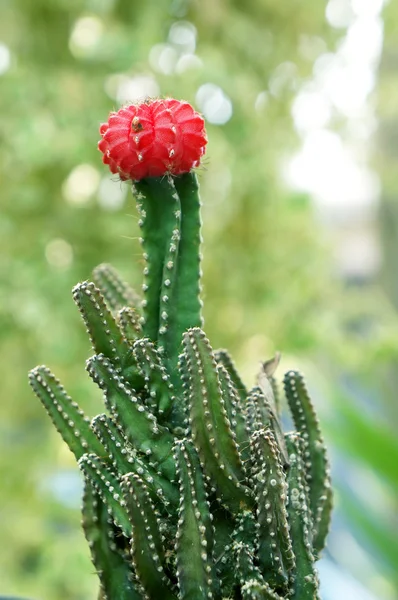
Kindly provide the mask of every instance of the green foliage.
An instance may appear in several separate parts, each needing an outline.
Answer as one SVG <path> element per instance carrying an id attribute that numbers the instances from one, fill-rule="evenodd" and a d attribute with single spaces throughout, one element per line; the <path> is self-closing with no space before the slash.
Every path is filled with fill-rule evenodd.
<path id="1" fill-rule="evenodd" d="M 220 600 L 224 598 L 313 600 L 320 597 L 315 561 L 323 547 L 329 523 L 331 495 L 326 453 L 313 407 L 300 375 L 290 370 L 285 377 L 286 394 L 297 430 L 284 439 L 270 378 L 278 361 L 264 362 L 257 387 L 247 393 L 226 350 L 215 353 L 200 327 L 199 273 L 199 199 L 196 175 L 191 173 L 179 178 L 147 179 L 134 186 L 141 212 L 146 264 L 145 269 L 142 338 L 125 337 L 119 324 L 123 300 L 136 304 L 136 297 L 109 266 L 94 269 L 97 286 L 87 281 L 74 287 L 74 296 L 97 354 L 87 361 L 88 373 L 104 392 L 104 402 L 109 414 L 97 415 L 91 423 L 45 367 L 34 369 L 30 376 L 32 387 L 75 456 L 86 480 L 83 507 L 83 526 L 100 580 L 100 600 L 158 600 Z M 171 313 L 163 296 L 169 293 Z"/>

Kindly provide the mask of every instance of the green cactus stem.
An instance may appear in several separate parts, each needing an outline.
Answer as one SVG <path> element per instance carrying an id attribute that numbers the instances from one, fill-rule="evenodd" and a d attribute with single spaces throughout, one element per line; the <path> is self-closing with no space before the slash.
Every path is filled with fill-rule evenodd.
<path id="1" fill-rule="evenodd" d="M 90 426 L 90 419 L 84 415 L 83 411 L 75 401 L 68 395 L 63 387 L 60 383 L 47 367 L 43 366 L 34 368 L 29 374 L 29 382 L 34 391 L 43 404 L 55 426 L 78 461 L 82 455 L 86 453 L 88 449 L 100 455 L 106 454 L 104 448 L 93 432 Z"/>
<path id="2" fill-rule="evenodd" d="M 290 575 L 295 567 L 295 563 L 289 531 L 288 517 L 285 505 L 287 498 L 287 486 L 279 449 L 271 429 L 261 429 L 253 434 L 251 441 L 253 469 L 253 483 L 255 488 L 257 503 L 258 545 L 258 560 L 261 571 L 270 573 L 268 583 L 276 590 L 287 590 L 289 583 Z"/>
<path id="3" fill-rule="evenodd" d="M 248 394 L 248 391 L 239 374 L 235 364 L 228 351 L 224 349 L 219 350 L 215 351 L 215 358 L 218 363 L 223 365 L 227 371 L 229 375 L 231 380 L 235 387 L 239 395 L 241 402 L 245 402 Z"/>
<path id="4" fill-rule="evenodd" d="M 109 515 L 107 507 L 90 481 L 86 478 L 84 491 L 82 511 L 82 526 L 90 548 L 92 559 L 101 583 L 100 598 L 117 598 L 121 600 L 145 600 L 144 593 L 139 591 L 140 587 L 131 568 L 131 562 L 128 551 L 119 547 L 117 534 L 113 519 Z"/>
<path id="5" fill-rule="evenodd" d="M 198 597 L 213 598 L 213 529 L 209 504 L 206 493 L 203 475 L 201 471 L 199 458 L 191 442 L 187 440 L 182 440 L 176 443 L 175 452 L 175 459 L 177 464 L 180 496 L 180 505 L 178 515 L 177 543 L 176 547 L 177 557 L 177 574 L 181 600 L 193 600 Z"/>
<path id="6" fill-rule="evenodd" d="M 115 523 L 122 531 L 128 540 L 132 534 L 132 529 L 129 517 L 125 508 L 125 502 L 122 491 L 120 482 L 117 476 L 106 463 L 94 454 L 84 454 L 78 461 L 79 466 L 84 474 L 94 487 L 107 507 Z"/>
<path id="7" fill-rule="evenodd" d="M 112 265 L 106 264 L 101 264 L 94 269 L 92 274 L 94 283 L 102 292 L 107 304 L 114 313 L 125 307 L 129 307 L 140 311 L 141 304 L 141 300 L 137 293 L 129 286 L 125 282 L 119 275 Z"/>
<path id="8" fill-rule="evenodd" d="M 287 508 L 289 519 L 292 544 L 296 562 L 296 576 L 293 580 L 292 600 L 315 600 L 319 598 L 318 591 L 318 577 L 316 572 L 312 541 L 312 529 L 313 525 L 306 485 L 306 478 L 303 458 L 302 441 L 297 434 L 287 434 L 286 439 L 289 454 L 290 468 L 288 474 L 288 484 L 289 494 Z"/>
<path id="9" fill-rule="evenodd" d="M 330 519 L 331 495 L 328 461 L 314 408 L 300 375 L 290 370 L 284 379 L 286 395 L 297 431 L 286 435 L 282 431 L 276 374 L 279 357 L 263 363 L 255 386 L 249 392 L 227 350 L 214 351 L 201 326 L 200 277 L 200 204 L 196 174 L 190 173 L 177 177 L 149 178 L 134 184 L 140 216 L 145 260 L 144 305 L 110 265 L 102 265 L 93 271 L 94 282 L 82 282 L 75 287 L 72 295 L 83 317 L 95 354 L 86 362 L 86 371 L 104 393 L 104 407 L 96 417 L 89 419 L 46 367 L 38 367 L 30 372 L 30 383 L 65 441 L 75 455 L 84 477 L 83 526 L 100 583 L 99 600 L 318 600 L 319 594 L 315 561 L 324 545 Z"/>
<path id="10" fill-rule="evenodd" d="M 97 355 L 87 361 L 87 370 L 92 378 L 104 392 L 104 399 L 105 405 L 122 428 L 127 439 L 139 453 L 148 458 L 149 464 L 156 465 L 171 482 L 175 477 L 175 465 L 171 455 L 173 438 L 166 428 L 160 426 L 157 422 L 156 418 L 135 394 L 109 360 L 102 355 Z"/>
<path id="11" fill-rule="evenodd" d="M 297 431 L 301 434 L 305 450 L 306 481 L 309 488 L 309 495 L 310 507 L 314 522 L 314 550 L 318 555 L 324 547 L 327 534 L 329 529 L 332 506 L 332 493 L 330 479 L 330 471 L 325 446 L 313 404 L 310 398 L 301 374 L 291 370 L 285 376 L 284 380 L 285 392 Z"/>
<path id="12" fill-rule="evenodd" d="M 118 323 L 121 330 L 123 336 L 129 345 L 133 345 L 135 341 L 143 337 L 143 333 L 142 329 L 141 318 L 137 310 L 131 307 L 123 307 L 118 313 Z"/>
<path id="13" fill-rule="evenodd" d="M 235 387 L 229 374 L 224 365 L 219 364 L 217 368 L 218 377 L 220 384 L 221 392 L 232 433 L 239 449 L 243 466 L 250 458 L 250 442 L 247 430 L 245 417 L 243 412 L 243 408 L 239 394 Z"/>
<path id="14" fill-rule="evenodd" d="M 134 187 L 141 218 L 140 222 L 146 261 L 144 291 L 144 334 L 163 350 L 171 372 L 176 368 L 182 335 L 188 328 L 201 325 L 201 303 L 199 298 L 200 284 L 200 204 L 197 179 L 195 173 L 187 173 L 177 178 L 149 178 L 135 183 Z"/>
<path id="15" fill-rule="evenodd" d="M 193 440 L 209 476 L 221 502 L 232 510 L 238 512 L 241 505 L 252 505 L 252 495 L 245 485 L 245 473 L 237 445 L 233 437 L 224 402 L 218 377 L 217 366 L 210 344 L 202 331 L 198 327 L 190 330 L 183 335 L 183 342 L 184 352 L 181 358 L 181 370 L 184 378 L 185 386 L 184 392 L 189 409 Z"/>
<path id="16" fill-rule="evenodd" d="M 145 484 L 136 474 L 130 474 L 123 477 L 122 482 L 127 511 L 132 527 L 131 545 L 134 568 L 148 597 L 153 598 L 158 597 L 167 600 L 176 600 L 177 596 L 172 591 L 165 571 L 166 565 L 166 559 L 158 516 Z"/>

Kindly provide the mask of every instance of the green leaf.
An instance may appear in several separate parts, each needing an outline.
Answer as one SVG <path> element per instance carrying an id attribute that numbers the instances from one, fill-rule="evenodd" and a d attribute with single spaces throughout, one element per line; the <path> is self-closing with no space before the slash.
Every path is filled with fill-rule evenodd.
<path id="1" fill-rule="evenodd" d="M 325 428 L 338 446 L 357 459 L 375 470 L 389 484 L 394 491 L 398 490 L 398 439 L 394 428 L 383 423 L 374 416 L 367 416 L 361 409 L 356 407 L 349 398 L 334 394 L 333 401 L 336 407 L 334 418 L 327 421 Z"/>

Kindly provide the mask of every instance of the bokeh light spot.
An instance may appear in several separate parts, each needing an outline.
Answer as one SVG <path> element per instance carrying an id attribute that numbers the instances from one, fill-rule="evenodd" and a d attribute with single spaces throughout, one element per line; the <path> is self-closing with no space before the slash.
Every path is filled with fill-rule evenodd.
<path id="1" fill-rule="evenodd" d="M 104 28 L 103 22 L 96 16 L 86 16 L 78 19 L 75 24 L 71 33 L 69 44 L 69 49 L 74 56 L 78 58 L 90 55 L 98 44 L 102 35 Z"/>
<path id="2" fill-rule="evenodd" d="M 1 43 L 0 44 L 0 75 L 2 75 L 8 71 L 10 67 L 11 63 L 11 54 L 9 48 L 5 45 Z"/>
<path id="3" fill-rule="evenodd" d="M 182 74 L 190 70 L 199 69 L 203 67 L 203 63 L 201 59 L 197 55 L 193 54 L 183 54 L 179 59 L 176 65 L 175 70 L 176 74 Z"/>
<path id="4" fill-rule="evenodd" d="M 233 112 L 233 107 L 232 102 L 230 99 L 219 86 L 211 83 L 207 83 L 199 87 L 196 96 L 196 101 L 206 120 L 210 123 L 217 125 L 222 125 L 228 122 L 232 116 Z"/>
<path id="5" fill-rule="evenodd" d="M 159 86 L 153 75 L 139 74 L 133 77 L 129 77 L 121 74 L 115 74 L 107 78 L 105 82 L 105 89 L 110 97 L 116 99 L 119 104 L 135 102 L 159 96 L 160 91 Z"/>
<path id="6" fill-rule="evenodd" d="M 173 23 L 170 29 L 168 38 L 170 43 L 172 44 L 182 52 L 191 54 L 195 52 L 196 46 L 196 42 L 197 32 L 195 26 L 191 23 L 187 21 L 178 21 Z"/>
<path id="7" fill-rule="evenodd" d="M 152 68 L 157 72 L 161 73 L 165 75 L 170 75 L 173 73 L 178 60 L 178 52 L 172 45 L 168 44 L 157 44 L 152 47 L 149 56 L 149 61 Z"/>
<path id="8" fill-rule="evenodd" d="M 106 210 L 115 211 L 122 207 L 125 201 L 127 192 L 127 185 L 120 181 L 119 186 L 115 181 L 115 177 L 110 176 L 102 178 L 99 186 L 97 199 L 100 206 Z"/>
<path id="9" fill-rule="evenodd" d="M 45 250 L 45 256 L 47 261 L 51 266 L 61 270 L 66 269 L 72 265 L 73 259 L 73 251 L 71 245 L 63 239 L 57 238 L 52 240 L 46 245 Z"/>
<path id="10" fill-rule="evenodd" d="M 63 196 L 67 202 L 77 205 L 83 205 L 87 203 L 97 190 L 100 180 L 100 175 L 97 169 L 95 169 L 91 164 L 81 164 L 74 168 L 69 175 L 62 187 Z"/>

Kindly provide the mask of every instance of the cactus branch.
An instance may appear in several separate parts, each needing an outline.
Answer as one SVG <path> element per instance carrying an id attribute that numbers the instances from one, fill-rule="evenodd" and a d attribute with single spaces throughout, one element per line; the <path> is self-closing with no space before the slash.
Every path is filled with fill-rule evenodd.
<path id="1" fill-rule="evenodd" d="M 77 460 L 88 451 L 94 452 L 100 455 L 106 455 L 106 451 L 91 429 L 89 418 L 84 415 L 84 413 L 77 403 L 72 400 L 63 387 L 47 367 L 42 366 L 34 368 L 29 374 L 29 382 L 35 393 L 40 399 L 57 429 L 75 456 Z"/>
<path id="2" fill-rule="evenodd" d="M 177 574 L 181 600 L 202 599 L 213 599 L 213 574 L 212 557 L 213 535 L 209 505 L 206 494 L 199 459 L 192 444 L 185 439 L 176 443 L 175 452 L 175 457 L 180 485 L 180 501 L 176 548 L 177 558 Z"/>
<path id="3" fill-rule="evenodd" d="M 286 396 L 296 428 L 302 437 L 305 450 L 306 481 L 309 487 L 310 506 L 314 521 L 314 549 L 319 554 L 324 546 L 329 527 L 332 504 L 332 494 L 330 480 L 330 472 L 326 449 L 320 429 L 314 406 L 310 398 L 301 374 L 295 371 L 290 371 L 285 375 L 284 382 Z"/>
<path id="4" fill-rule="evenodd" d="M 250 491 L 244 486 L 245 474 L 236 444 L 233 438 L 224 403 L 218 378 L 217 367 L 209 342 L 203 333 L 199 328 L 193 328 L 183 335 L 183 343 L 184 351 L 182 364 L 182 370 L 186 372 L 186 387 L 187 402 L 190 407 L 190 421 L 195 445 L 217 492 L 219 500 L 234 511 L 238 511 L 241 504 L 252 504 Z"/>
<path id="5" fill-rule="evenodd" d="M 142 302 L 137 293 L 125 283 L 114 267 L 108 264 L 100 264 L 94 269 L 92 274 L 95 285 L 101 292 L 111 310 L 116 312 L 124 307 L 130 307 L 139 310 Z"/>
<path id="6" fill-rule="evenodd" d="M 177 600 L 177 596 L 171 590 L 167 576 L 164 569 L 166 562 L 160 526 L 157 515 L 144 482 L 135 474 L 130 474 L 123 477 L 122 487 L 126 501 L 126 507 L 129 518 L 132 524 L 132 553 L 134 566 L 139 579 L 143 586 L 149 598 L 161 598 L 167 600 Z"/>
<path id="7" fill-rule="evenodd" d="M 95 488 L 89 480 L 85 478 L 82 512 L 82 526 L 90 548 L 92 559 L 101 583 L 101 599 L 106 600 L 117 598 L 121 600 L 146 600 L 131 569 L 128 553 L 118 547 L 113 520 L 110 518 L 108 510 Z"/>
<path id="8" fill-rule="evenodd" d="M 293 581 L 293 589 L 292 600 L 314 600 L 319 599 L 318 590 L 318 579 L 314 564 L 315 563 L 311 540 L 312 540 L 312 526 L 311 515 L 306 488 L 305 473 L 301 448 L 300 437 L 295 433 L 286 435 L 286 441 L 289 455 L 290 467 L 288 474 L 288 500 L 287 509 L 289 517 L 291 539 L 296 562 L 296 576 Z"/>

